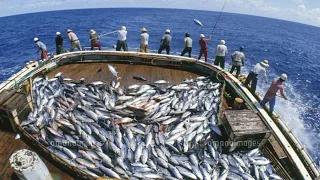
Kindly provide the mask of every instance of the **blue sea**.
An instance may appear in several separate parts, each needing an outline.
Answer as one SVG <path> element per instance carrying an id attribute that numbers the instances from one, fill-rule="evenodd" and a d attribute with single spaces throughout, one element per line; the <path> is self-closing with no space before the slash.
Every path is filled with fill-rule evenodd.
<path id="1" fill-rule="evenodd" d="M 257 63 L 265 59 L 269 60 L 270 66 L 268 73 L 269 82 L 283 73 L 289 74 L 285 89 L 289 102 L 277 97 L 276 110 L 306 148 L 318 165 L 320 160 L 320 83 L 320 62 L 319 57 L 320 43 L 320 28 L 292 22 L 268 18 L 253 16 L 228 13 L 223 13 L 213 33 L 213 37 L 209 44 L 209 57 L 214 59 L 214 48 L 221 39 L 225 40 L 231 54 L 240 47 L 244 45 L 246 58 L 244 71 L 245 75 Z M 32 38 L 37 37 L 47 45 L 49 52 L 55 52 L 55 32 L 60 30 L 65 40 L 65 46 L 68 50 L 71 46 L 67 40 L 66 30 L 70 28 L 78 35 L 82 46 L 90 47 L 89 30 L 94 29 L 99 34 L 103 32 L 109 32 L 119 29 L 124 25 L 128 31 L 128 47 L 136 52 L 139 45 L 138 39 L 141 27 L 146 27 L 150 36 L 149 45 L 150 50 L 157 50 L 160 44 L 160 40 L 166 29 L 170 29 L 173 38 L 171 47 L 173 54 L 179 54 L 183 49 L 184 33 L 189 32 L 194 41 L 192 54 L 195 58 L 199 52 L 198 40 L 201 32 L 208 37 L 219 16 L 219 12 L 190 10 L 164 9 L 122 9 L 115 8 L 111 9 L 89 9 L 60 11 L 25 14 L 0 18 L 0 83 L 24 67 L 26 61 L 39 59 L 39 55 L 35 55 L 37 48 Z M 115 33 L 101 38 L 100 43 L 106 49 L 112 48 L 116 43 L 117 37 Z M 257 90 L 264 95 L 269 85 L 259 81 Z M 199 26 L 194 23 L 193 18 L 201 21 L 204 27 Z M 227 59 L 227 69 L 230 69 L 230 55 Z"/>

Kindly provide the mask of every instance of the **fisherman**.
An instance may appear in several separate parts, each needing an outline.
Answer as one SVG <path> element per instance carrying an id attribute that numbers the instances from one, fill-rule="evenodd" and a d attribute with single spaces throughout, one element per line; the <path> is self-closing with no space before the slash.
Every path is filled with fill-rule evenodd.
<path id="1" fill-rule="evenodd" d="M 91 41 L 91 50 L 95 49 L 94 48 L 94 47 L 98 47 L 99 50 L 101 50 L 101 46 L 98 41 L 99 37 L 96 33 L 96 31 L 95 31 L 92 29 L 91 28 L 89 37 Z"/>
<path id="2" fill-rule="evenodd" d="M 200 48 L 200 53 L 198 59 L 199 61 L 201 58 L 202 54 L 204 54 L 205 58 L 205 62 L 208 62 L 208 54 L 207 45 L 209 40 L 211 40 L 212 36 L 211 34 L 209 38 L 210 39 L 204 39 L 205 35 L 204 37 L 204 34 L 200 34 L 200 38 L 199 42 Z"/>
<path id="3" fill-rule="evenodd" d="M 263 73 L 265 79 L 265 83 L 269 82 L 268 81 L 266 73 L 266 68 L 269 67 L 268 60 L 265 60 L 261 62 L 256 64 L 253 69 L 252 69 L 248 75 L 244 84 L 244 86 L 248 86 L 249 83 L 252 82 L 251 84 L 251 88 L 250 90 L 252 94 L 255 94 L 257 83 L 258 77 L 257 79 L 259 72 Z"/>
<path id="4" fill-rule="evenodd" d="M 225 45 L 225 41 L 223 40 L 221 40 L 219 45 L 217 45 L 216 50 L 216 57 L 214 63 L 214 65 L 218 66 L 220 63 L 220 66 L 223 70 L 225 66 L 225 55 L 228 54 L 227 46 Z"/>
<path id="5" fill-rule="evenodd" d="M 58 55 L 63 53 L 64 52 L 63 47 L 63 39 L 60 32 L 56 32 L 56 40 L 55 38 L 56 46 L 56 54 Z"/>
<path id="6" fill-rule="evenodd" d="M 287 75 L 285 74 L 280 74 L 282 75 L 278 78 L 280 79 L 274 79 L 272 82 L 270 87 L 265 95 L 263 99 L 260 103 L 260 104 L 263 108 L 267 102 L 269 102 L 270 110 L 270 115 L 274 115 L 273 114 L 275 103 L 275 99 L 277 91 L 280 90 L 280 93 L 282 97 L 286 100 L 288 100 L 284 93 L 284 89 L 283 82 L 285 82 L 287 79 Z"/>
<path id="7" fill-rule="evenodd" d="M 244 65 L 245 56 L 243 52 L 244 51 L 244 47 L 242 45 L 239 49 L 239 51 L 235 51 L 232 55 L 231 57 L 232 61 L 232 67 L 230 71 L 231 75 L 235 69 L 237 70 L 236 75 L 237 78 L 240 74 L 241 70 L 241 66 L 245 66 Z"/>
<path id="8" fill-rule="evenodd" d="M 37 52 L 41 51 L 41 60 L 43 60 L 43 61 L 47 59 L 47 48 L 45 44 L 40 41 L 36 36 L 34 39 L 34 41 L 37 45 L 38 49 L 36 53 L 39 53 Z"/>
<path id="9" fill-rule="evenodd" d="M 82 51 L 82 50 L 79 39 L 78 38 L 74 32 L 70 29 L 67 30 L 68 37 L 70 41 L 71 46 L 70 48 L 70 52 L 74 52 L 73 51 L 76 46 L 78 50 L 81 51 Z"/>
<path id="10" fill-rule="evenodd" d="M 166 53 L 169 54 L 170 54 L 170 46 L 172 38 L 170 34 L 170 30 L 168 28 L 165 32 L 165 34 L 162 38 L 161 40 L 161 44 L 159 50 L 158 49 L 158 54 L 161 54 L 162 50 L 165 49 L 166 49 Z"/>
<path id="11" fill-rule="evenodd" d="M 147 32 L 146 28 L 143 27 L 141 30 L 142 34 L 140 35 L 139 39 L 141 43 L 140 48 L 140 52 L 148 53 L 148 46 L 149 34 Z"/>
<path id="12" fill-rule="evenodd" d="M 124 51 L 128 51 L 127 40 L 127 36 L 126 38 L 127 34 L 126 27 L 124 26 L 122 26 L 120 30 L 116 31 L 118 32 L 118 39 L 116 47 L 116 51 L 120 51 L 121 49 L 122 47 Z"/>
<path id="13" fill-rule="evenodd" d="M 181 54 L 181 56 L 184 56 L 185 53 L 188 52 L 190 58 L 191 58 L 192 44 L 192 39 L 190 38 L 190 34 L 188 33 L 185 34 L 184 45 L 184 49 Z"/>

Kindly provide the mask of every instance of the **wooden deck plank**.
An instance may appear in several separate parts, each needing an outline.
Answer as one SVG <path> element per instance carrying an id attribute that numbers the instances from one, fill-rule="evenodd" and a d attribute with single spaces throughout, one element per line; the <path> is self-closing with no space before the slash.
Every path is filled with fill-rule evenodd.
<path id="1" fill-rule="evenodd" d="M 9 180 L 13 179 L 14 180 L 19 178 L 14 174 L 13 169 L 10 165 L 9 160 L 10 156 L 16 151 L 22 149 L 29 149 L 33 151 L 35 151 L 27 145 L 24 141 L 20 140 L 16 140 L 14 139 L 16 135 L 16 134 L 5 131 L 0 130 L 0 179 L 3 180 Z M 71 180 L 75 179 L 70 176 L 62 171 L 52 164 L 40 156 L 43 161 L 46 165 L 51 175 L 55 177 L 55 179 Z"/>
<path id="2" fill-rule="evenodd" d="M 183 71 L 182 70 L 170 69 L 159 67 L 143 65 L 119 64 L 109 63 L 115 68 L 118 73 L 118 76 L 121 77 L 120 82 L 122 86 L 127 86 L 138 83 L 140 84 L 151 83 L 157 80 L 163 79 L 172 83 L 178 84 L 182 82 L 186 78 L 194 78 L 200 76 L 191 72 Z M 85 79 L 85 83 L 89 83 L 95 81 L 109 82 L 116 79 L 110 72 L 106 63 L 84 63 L 82 64 L 70 64 L 62 66 L 54 70 L 48 74 L 48 77 L 51 78 L 59 72 L 62 72 L 64 77 L 72 78 L 74 81 L 78 81 L 80 79 L 84 77 Z M 133 79 L 133 75 L 143 77 L 148 80 L 145 82 Z M 100 73 L 97 71 L 101 69 Z"/>

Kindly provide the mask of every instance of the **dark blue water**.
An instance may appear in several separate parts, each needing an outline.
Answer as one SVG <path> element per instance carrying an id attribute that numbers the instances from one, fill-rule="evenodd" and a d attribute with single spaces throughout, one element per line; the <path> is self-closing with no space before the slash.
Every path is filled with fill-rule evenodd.
<path id="1" fill-rule="evenodd" d="M 320 102 L 320 62 L 319 58 L 320 40 L 320 28 L 291 22 L 259 17 L 227 13 L 223 13 L 213 34 L 213 38 L 210 42 L 210 58 L 213 58 L 214 47 L 220 39 L 224 39 L 229 49 L 234 50 L 243 45 L 246 51 L 246 59 L 244 72 L 248 72 L 255 63 L 268 58 L 270 65 L 268 72 L 269 81 L 282 73 L 287 73 L 289 78 L 285 89 L 290 101 L 285 101 L 278 97 L 276 104 L 276 110 L 285 120 L 287 124 L 298 137 L 301 142 L 305 145 L 312 156 L 318 163 L 320 156 L 319 150 L 320 146 Z M 172 52 L 181 52 L 183 48 L 184 33 L 189 32 L 194 41 L 193 55 L 197 55 L 199 51 L 198 43 L 199 34 L 203 32 L 206 36 L 210 34 L 219 14 L 218 12 L 165 9 L 90 9 L 86 10 L 76 10 L 39 13 L 20 15 L 0 18 L 0 83 L 23 67 L 26 61 L 35 59 L 36 46 L 33 41 L 34 36 L 38 38 L 47 45 L 49 52 L 55 52 L 55 31 L 60 31 L 65 39 L 65 47 L 70 47 L 65 30 L 70 28 L 78 35 L 82 46 L 89 46 L 89 29 L 95 29 L 98 34 L 104 31 L 108 32 L 116 30 L 125 25 L 128 31 L 128 44 L 130 48 L 136 48 L 140 45 L 138 39 L 141 27 L 146 27 L 150 36 L 149 47 L 154 50 L 158 49 L 160 39 L 166 29 L 170 29 L 173 38 L 172 47 Z M 116 42 L 116 33 L 102 38 L 100 42 L 103 47 L 111 48 Z M 259 82 L 258 91 L 264 93 L 269 85 Z M 197 26 L 193 21 L 194 17 L 203 23 L 204 27 Z M 230 64 L 230 56 L 226 60 Z"/>

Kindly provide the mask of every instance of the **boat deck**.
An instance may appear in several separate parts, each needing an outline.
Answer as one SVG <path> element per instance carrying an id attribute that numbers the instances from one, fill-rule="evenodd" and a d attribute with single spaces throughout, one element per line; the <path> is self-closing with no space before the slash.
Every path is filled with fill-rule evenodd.
<path id="1" fill-rule="evenodd" d="M 11 132 L 5 131 L 4 131 L 0 129 L 0 179 L 3 180 L 11 180 L 9 179 L 17 180 L 19 179 L 15 174 L 13 171 L 13 168 L 11 168 L 9 161 L 10 156 L 16 151 L 22 149 L 29 149 L 33 151 L 35 151 L 22 140 L 21 139 L 17 140 L 15 140 L 15 138 L 16 134 Z M 74 178 L 65 173 L 60 169 L 55 166 L 53 162 L 49 162 L 42 157 L 41 158 L 42 160 L 46 165 L 54 180 L 73 180 Z"/>
<path id="2" fill-rule="evenodd" d="M 163 79 L 172 83 L 180 83 L 186 78 L 194 78 L 200 76 L 194 73 L 185 71 L 152 66 L 144 65 L 120 64 L 114 64 L 110 63 L 116 70 L 121 78 L 120 80 L 121 86 L 127 86 L 138 83 L 153 83 L 154 81 Z M 69 64 L 59 67 L 48 74 L 48 77 L 51 78 L 59 72 L 63 72 L 62 76 L 65 77 L 71 78 L 75 81 L 79 81 L 81 78 L 85 78 L 85 83 L 89 83 L 95 81 L 109 82 L 117 79 L 110 72 L 106 63 L 84 63 L 80 64 Z M 148 80 L 146 82 L 134 79 L 133 80 L 133 75 L 142 77 Z"/>

